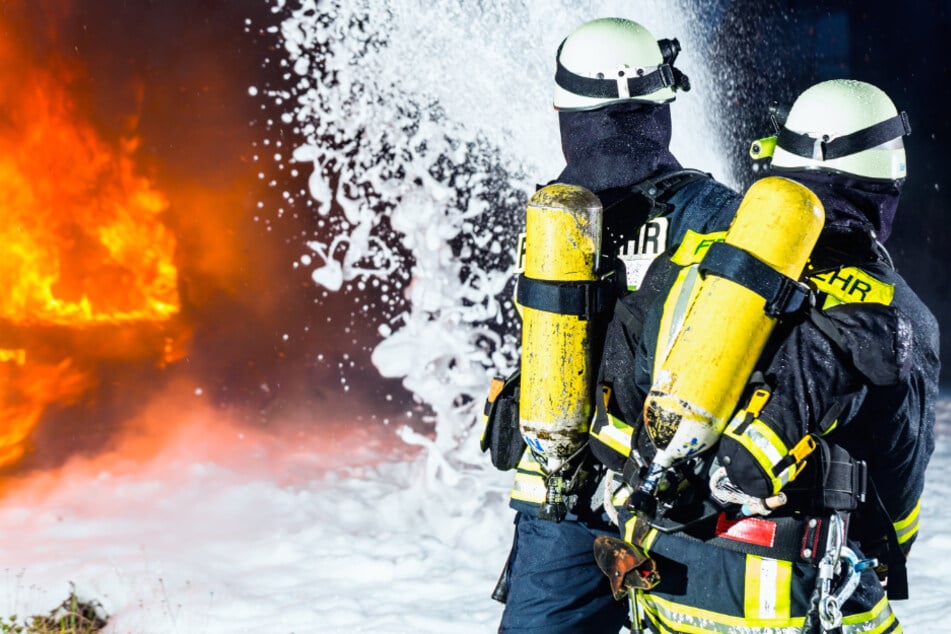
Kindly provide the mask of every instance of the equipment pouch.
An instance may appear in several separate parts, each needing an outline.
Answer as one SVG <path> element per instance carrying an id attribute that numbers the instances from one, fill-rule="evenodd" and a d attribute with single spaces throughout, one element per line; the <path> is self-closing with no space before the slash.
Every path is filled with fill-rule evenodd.
<path id="1" fill-rule="evenodd" d="M 865 502 L 867 472 L 866 463 L 861 460 L 854 460 L 845 448 L 820 438 L 817 443 L 821 453 L 819 494 L 824 508 L 833 511 L 848 511 L 855 510 L 861 502 Z"/>
<path id="2" fill-rule="evenodd" d="M 480 446 L 483 452 L 489 451 L 492 464 L 498 469 L 504 471 L 514 469 L 520 461 L 525 449 L 526 445 L 519 428 L 519 398 L 520 370 L 516 370 L 507 379 L 494 378 L 486 402 L 484 412 L 484 428 Z"/>

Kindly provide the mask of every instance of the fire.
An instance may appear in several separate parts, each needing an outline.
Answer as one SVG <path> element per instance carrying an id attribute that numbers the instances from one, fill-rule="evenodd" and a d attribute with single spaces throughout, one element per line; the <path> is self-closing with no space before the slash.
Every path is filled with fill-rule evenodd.
<path id="1" fill-rule="evenodd" d="M 109 338 L 111 345 L 158 348 L 151 351 L 160 357 L 174 347 L 156 325 L 172 319 L 180 310 L 175 236 L 162 222 L 170 203 L 149 178 L 141 175 L 134 156 L 139 142 L 133 135 L 110 143 L 78 111 L 65 86 L 66 82 L 49 70 L 30 66 L 9 43 L 0 43 L 0 264 L 0 468 L 21 456 L 24 442 L 49 403 L 70 403 L 93 385 L 90 359 L 116 356 L 102 341 Z M 108 327 L 120 331 L 119 336 L 103 336 Z M 142 328 L 145 336 L 129 336 L 129 331 Z M 83 336 L 63 335 L 63 331 L 89 333 Z"/>
<path id="2" fill-rule="evenodd" d="M 159 220 L 169 204 L 147 179 L 136 174 L 131 152 L 136 144 L 132 141 L 111 149 L 90 127 L 74 121 L 67 99 L 50 83 L 25 91 L 20 120 L 0 127 L 0 206 L 3 216 L 0 238 L 6 252 L 0 263 L 0 317 L 16 324 L 56 324 L 79 328 L 87 324 L 166 319 L 178 311 L 177 272 L 173 262 L 175 238 Z"/>

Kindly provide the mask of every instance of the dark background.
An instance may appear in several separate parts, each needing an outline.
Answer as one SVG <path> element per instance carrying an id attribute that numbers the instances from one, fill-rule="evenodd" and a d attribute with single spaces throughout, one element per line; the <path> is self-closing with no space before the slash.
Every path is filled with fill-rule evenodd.
<path id="1" fill-rule="evenodd" d="M 948 106 L 951 99 L 951 1 L 917 0 L 904 2 L 829 0 L 808 2 L 800 0 L 738 1 L 700 2 L 700 14 L 715 34 L 711 61 L 717 69 L 720 112 L 734 122 L 727 141 L 737 171 L 746 187 L 756 176 L 747 155 L 750 140 L 773 133 L 767 110 L 772 99 L 789 105 L 802 90 L 819 81 L 846 77 L 873 83 L 889 94 L 899 110 L 908 112 L 913 132 L 905 140 L 908 174 L 894 231 L 887 244 L 897 267 L 938 318 L 942 327 L 942 368 L 951 365 L 951 296 L 948 292 L 951 270 L 951 236 L 949 231 L 948 198 L 951 188 L 951 119 Z M 947 384 L 951 375 L 944 369 L 942 383 Z"/>

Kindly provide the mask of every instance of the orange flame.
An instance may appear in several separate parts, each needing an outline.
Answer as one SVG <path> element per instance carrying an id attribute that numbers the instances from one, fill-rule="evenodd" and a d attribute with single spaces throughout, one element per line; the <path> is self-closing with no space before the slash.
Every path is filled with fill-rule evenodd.
<path id="1" fill-rule="evenodd" d="M 133 158 L 139 141 L 132 137 L 113 144 L 104 140 L 90 122 L 81 119 L 62 82 L 43 69 L 27 66 L 9 43 L 0 43 L 0 290 L 0 467 L 13 462 L 23 453 L 22 445 L 49 403 L 73 401 L 94 383 L 89 368 L 73 360 L 73 350 L 51 350 L 48 342 L 32 342 L 18 331 L 57 328 L 84 330 L 164 322 L 179 312 L 178 274 L 174 261 L 176 239 L 161 220 L 170 203 L 149 179 L 139 174 Z"/>
<path id="2" fill-rule="evenodd" d="M 90 126 L 77 121 L 68 100 L 52 81 L 39 79 L 20 89 L 0 84 L 0 93 L 14 88 L 23 98 L 6 121 L 0 121 L 0 208 L 4 217 L 0 229 L 0 243 L 6 252 L 0 263 L 0 318 L 22 324 L 57 324 L 75 327 L 91 323 L 166 319 L 178 311 L 177 271 L 173 263 L 175 238 L 158 220 L 169 204 L 147 179 L 136 174 L 132 156 L 137 141 L 131 140 L 114 149 L 101 140 Z"/>

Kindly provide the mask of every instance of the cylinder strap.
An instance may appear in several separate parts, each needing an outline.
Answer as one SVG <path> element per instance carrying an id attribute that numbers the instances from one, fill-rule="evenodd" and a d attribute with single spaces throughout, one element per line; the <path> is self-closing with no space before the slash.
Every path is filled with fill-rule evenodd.
<path id="1" fill-rule="evenodd" d="M 732 281 L 745 287 L 763 297 L 766 301 L 765 311 L 768 316 L 776 318 L 795 313 L 809 305 L 812 293 L 808 287 L 784 275 L 743 249 L 726 242 L 718 242 L 711 244 L 699 266 L 701 276 L 712 274 Z"/>
<path id="2" fill-rule="evenodd" d="M 571 282 L 542 280 L 530 278 L 523 274 L 518 277 L 516 301 L 523 306 L 542 311 L 566 315 L 574 315 L 586 320 L 598 317 L 613 307 L 617 296 L 616 281 L 613 275 L 595 281 L 575 281 Z"/>

